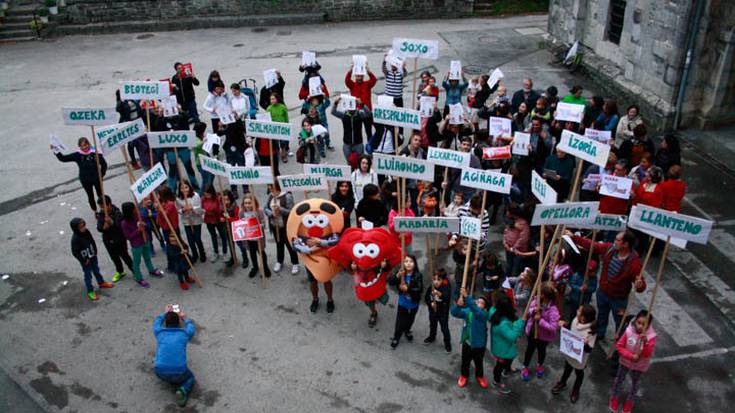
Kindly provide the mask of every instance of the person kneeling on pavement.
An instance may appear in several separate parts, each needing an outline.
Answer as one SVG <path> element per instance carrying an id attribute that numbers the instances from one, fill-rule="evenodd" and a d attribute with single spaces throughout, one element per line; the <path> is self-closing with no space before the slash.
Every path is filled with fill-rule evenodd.
<path id="1" fill-rule="evenodd" d="M 191 320 L 187 319 L 185 313 L 174 306 L 169 304 L 164 308 L 164 312 L 159 315 L 154 322 L 153 332 L 157 342 L 157 346 L 154 371 L 159 379 L 177 386 L 175 394 L 177 404 L 182 407 L 186 405 L 195 382 L 194 376 L 187 366 L 187 360 L 186 347 L 189 341 L 196 333 L 195 327 Z"/>

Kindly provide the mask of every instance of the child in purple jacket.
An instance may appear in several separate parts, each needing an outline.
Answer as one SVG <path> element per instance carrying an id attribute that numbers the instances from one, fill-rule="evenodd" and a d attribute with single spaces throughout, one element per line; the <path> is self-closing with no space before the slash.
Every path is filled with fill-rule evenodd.
<path id="1" fill-rule="evenodd" d="M 536 376 L 541 379 L 544 375 L 544 363 L 546 355 L 546 349 L 549 343 L 557 339 L 557 330 L 560 317 L 559 312 L 555 304 L 557 292 L 552 282 L 545 282 L 540 286 L 541 290 L 541 305 L 539 310 L 535 296 L 532 300 L 526 318 L 525 334 L 527 335 L 528 341 L 521 374 L 523 381 L 529 381 L 529 364 L 534 353 L 538 348 L 538 362 L 536 366 Z"/>
<path id="2" fill-rule="evenodd" d="M 122 206 L 123 219 L 121 221 L 121 229 L 125 237 L 130 243 L 132 250 L 134 279 L 140 285 L 147 288 L 149 286 L 148 282 L 143 279 L 140 269 L 141 255 L 145 263 L 147 269 L 152 276 L 158 277 L 162 277 L 163 273 L 154 267 L 151 260 L 150 238 L 145 238 L 145 225 L 138 217 L 135 205 L 131 202 L 124 202 Z"/>

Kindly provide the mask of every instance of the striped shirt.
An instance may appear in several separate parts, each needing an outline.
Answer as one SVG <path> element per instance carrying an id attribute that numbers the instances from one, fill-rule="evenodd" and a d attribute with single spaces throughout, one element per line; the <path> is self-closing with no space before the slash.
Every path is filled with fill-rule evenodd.
<path id="1" fill-rule="evenodd" d="M 405 67 L 401 70 L 393 71 L 388 69 L 387 64 L 384 60 L 382 66 L 382 70 L 385 76 L 385 89 L 384 91 L 385 95 L 390 96 L 395 98 L 399 98 L 403 96 L 403 80 L 407 73 Z"/>
<path id="2" fill-rule="evenodd" d="M 488 213 L 486 209 L 482 214 L 481 233 L 480 248 L 483 249 L 487 246 L 487 240 L 490 228 L 490 221 Z M 462 205 L 459 209 L 457 216 L 459 218 L 466 217 L 479 218 L 471 213 L 470 202 L 465 203 L 467 204 Z M 458 233 L 454 233 L 452 238 L 456 238 L 461 235 Z"/>
<path id="3" fill-rule="evenodd" d="M 616 252 L 611 258 L 608 267 L 608 278 L 615 278 L 620 272 L 626 260 L 621 260 Z"/>

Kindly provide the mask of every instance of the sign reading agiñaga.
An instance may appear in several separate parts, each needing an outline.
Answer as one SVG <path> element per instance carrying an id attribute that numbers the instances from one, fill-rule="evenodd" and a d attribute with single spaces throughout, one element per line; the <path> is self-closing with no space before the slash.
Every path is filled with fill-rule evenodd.
<path id="1" fill-rule="evenodd" d="M 498 193 L 509 194 L 511 189 L 511 185 L 512 175 L 486 170 L 482 170 L 471 168 L 462 169 L 460 185 L 465 187 L 469 187 Z"/>
<path id="2" fill-rule="evenodd" d="M 169 83 L 165 81 L 126 81 L 121 84 L 120 90 L 121 100 L 149 100 L 162 99 L 168 97 L 170 94 L 170 90 Z"/>
<path id="3" fill-rule="evenodd" d="M 470 164 L 471 154 L 469 153 L 429 146 L 426 160 L 440 166 L 450 167 L 459 169 L 464 168 L 468 168 Z"/>
<path id="4" fill-rule="evenodd" d="M 430 233 L 439 233 L 460 232 L 460 222 L 459 218 L 451 217 L 428 217 L 398 217 L 394 218 L 394 227 L 397 232 Z"/>
<path id="5" fill-rule="evenodd" d="M 373 121 L 380 124 L 401 127 L 416 130 L 420 130 L 421 124 L 420 112 L 415 110 L 397 107 L 393 107 L 375 106 L 373 109 Z"/>
<path id="6" fill-rule="evenodd" d="M 307 175 L 304 174 L 300 175 L 286 175 L 278 176 L 278 182 L 283 192 L 284 191 L 312 191 L 327 190 L 328 188 L 326 176 L 322 175 Z"/>
<path id="7" fill-rule="evenodd" d="M 102 153 L 107 155 L 116 149 L 124 145 L 128 142 L 138 138 L 146 133 L 144 124 L 141 118 L 140 118 L 135 121 L 114 125 L 102 129 L 96 132 L 100 147 Z"/>
<path id="8" fill-rule="evenodd" d="M 115 108 L 62 108 L 63 119 L 65 125 L 84 125 L 88 126 L 109 125 L 117 123 L 119 116 Z"/>
<path id="9" fill-rule="evenodd" d="M 202 169 L 203 170 L 218 176 L 228 177 L 228 167 L 230 166 L 213 158 L 202 155 L 200 155 L 199 158 Z"/>
<path id="10" fill-rule="evenodd" d="M 629 226 L 636 228 L 649 230 L 669 236 L 682 239 L 701 244 L 706 244 L 713 224 L 712 221 L 668 211 L 661 209 L 639 204 L 632 208 L 629 218 Z"/>
<path id="11" fill-rule="evenodd" d="M 394 38 L 392 44 L 393 52 L 399 56 L 406 58 L 420 58 L 436 60 L 438 57 L 439 43 L 435 40 L 425 40 L 402 38 Z"/>
<path id="12" fill-rule="evenodd" d="M 609 145 L 598 142 L 591 139 L 567 130 L 563 130 L 557 148 L 576 157 L 603 167 L 606 165 L 610 149 Z"/>
<path id="13" fill-rule="evenodd" d="M 150 147 L 155 148 L 165 148 L 169 147 L 186 148 L 194 147 L 196 144 L 196 135 L 194 131 L 174 131 L 158 132 L 149 132 L 147 135 Z"/>
<path id="14" fill-rule="evenodd" d="M 248 136 L 269 139 L 288 141 L 290 141 L 293 134 L 291 125 L 287 123 L 246 119 L 245 124 L 246 133 Z"/>
<path id="15" fill-rule="evenodd" d="M 268 184 L 273 183 L 273 177 L 271 168 L 266 166 L 264 167 L 236 167 L 227 165 L 227 174 L 228 180 L 231 185 Z"/>
<path id="16" fill-rule="evenodd" d="M 425 180 L 433 180 L 434 176 L 434 164 L 424 160 L 408 157 L 389 155 L 374 153 L 374 164 L 376 173 L 388 176 L 394 176 L 412 179 Z"/>
<path id="17" fill-rule="evenodd" d="M 536 205 L 532 221 L 532 226 L 563 224 L 584 226 L 594 221 L 598 213 L 599 202 L 576 202 L 574 203 L 562 203 L 547 205 Z"/>
<path id="18" fill-rule="evenodd" d="M 140 201 L 151 193 L 159 186 L 167 181 L 167 174 L 160 162 L 138 179 L 130 188 L 134 195 L 137 201 Z"/>
<path id="19" fill-rule="evenodd" d="M 347 165 L 333 165 L 311 164 L 304 164 L 304 174 L 311 175 L 324 175 L 328 181 L 351 181 L 351 168 Z"/>

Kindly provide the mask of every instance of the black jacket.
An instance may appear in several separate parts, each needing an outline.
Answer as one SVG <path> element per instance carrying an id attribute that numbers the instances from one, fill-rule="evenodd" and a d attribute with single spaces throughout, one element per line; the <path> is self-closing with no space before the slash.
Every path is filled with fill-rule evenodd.
<path id="1" fill-rule="evenodd" d="M 387 225 L 388 221 L 388 211 L 381 200 L 372 200 L 364 197 L 359 203 L 356 210 L 356 214 L 357 218 L 363 217 L 367 220 L 373 223 L 376 228 Z"/>
<path id="2" fill-rule="evenodd" d="M 71 241 L 71 247 L 72 255 L 84 266 L 86 265 L 86 261 L 97 256 L 97 248 L 93 237 L 89 230 L 82 233 L 78 230 L 79 225 L 83 220 L 80 218 L 74 218 L 69 222 L 73 233 Z"/>
<path id="3" fill-rule="evenodd" d="M 234 147 L 236 152 L 242 153 L 246 150 L 245 132 L 244 125 L 241 119 L 238 118 L 235 122 L 230 124 L 226 126 L 225 131 L 226 140 L 224 146 L 226 152 L 232 152 L 232 147 Z"/>
<path id="4" fill-rule="evenodd" d="M 408 294 L 414 303 L 420 303 L 422 295 L 423 289 L 423 274 L 416 269 L 413 272 L 410 283 L 408 285 Z M 397 272 L 400 270 L 401 266 L 399 266 L 396 271 L 392 272 L 387 279 L 387 284 L 398 287 L 400 284 L 400 279 L 397 275 Z"/>
<path id="5" fill-rule="evenodd" d="M 331 111 L 332 115 L 338 118 L 342 121 L 343 129 L 343 143 L 349 145 L 363 144 L 363 137 L 362 133 L 364 120 L 370 118 L 370 113 L 363 109 L 358 110 L 345 113 L 337 110 L 337 105 L 333 105 Z"/>
<path id="6" fill-rule="evenodd" d="M 60 153 L 54 155 L 62 162 L 73 162 L 77 163 L 79 170 L 79 179 L 83 184 L 99 182 L 97 171 L 95 156 L 94 152 L 85 155 L 79 152 L 76 152 L 65 155 Z M 107 168 L 107 164 L 102 154 L 100 154 L 99 157 L 101 173 L 104 178 Z"/>
<path id="7" fill-rule="evenodd" d="M 177 74 L 171 77 L 171 82 L 174 87 L 174 92 L 176 96 L 178 103 L 182 105 L 191 101 L 195 100 L 195 95 L 194 86 L 198 86 L 200 83 L 196 77 L 189 77 L 179 78 Z"/>
<path id="8" fill-rule="evenodd" d="M 105 221 L 105 215 L 101 212 L 96 212 L 97 226 L 97 230 L 102 233 L 103 243 L 107 246 L 125 247 L 127 242 L 121 228 L 121 224 L 123 217 L 122 212 L 114 204 L 111 207 L 110 217 L 112 220 L 112 224 L 107 230 L 103 229 Z"/>
<path id="9" fill-rule="evenodd" d="M 267 110 L 268 106 L 270 106 L 270 95 L 273 93 L 278 93 L 283 99 L 283 93 L 285 85 L 285 82 L 282 77 L 278 74 L 278 83 L 270 88 L 262 88 L 260 92 L 259 100 L 259 104 L 263 110 Z"/>
<path id="10" fill-rule="evenodd" d="M 523 89 L 522 89 L 515 92 L 511 100 L 511 109 L 512 113 L 518 112 L 518 108 L 520 104 L 525 101 L 529 112 L 535 108 L 536 102 L 541 96 L 534 90 L 530 91 L 528 98 L 525 98 Z"/>
<path id="11" fill-rule="evenodd" d="M 441 315 L 447 315 L 452 304 L 451 297 L 451 283 L 447 280 L 443 280 L 442 285 L 437 289 L 441 294 L 440 299 L 435 299 L 432 293 L 433 288 L 430 286 L 426 291 L 424 298 L 430 313 L 435 313 Z M 431 304 L 436 301 L 437 307 L 436 312 L 432 309 Z"/>

